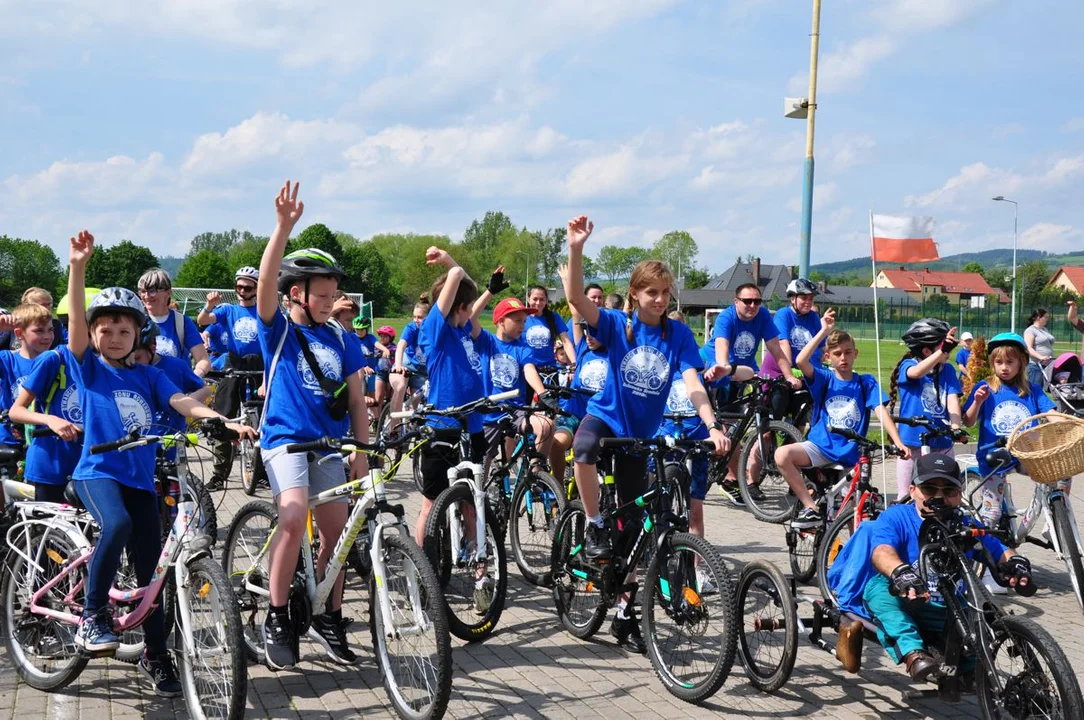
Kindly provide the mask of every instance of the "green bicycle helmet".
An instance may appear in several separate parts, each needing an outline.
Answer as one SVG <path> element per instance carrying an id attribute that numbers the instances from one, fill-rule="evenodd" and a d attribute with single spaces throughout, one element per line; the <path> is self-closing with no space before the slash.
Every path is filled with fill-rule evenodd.
<path id="1" fill-rule="evenodd" d="M 337 264 L 335 259 L 330 254 L 315 248 L 306 248 L 289 253 L 283 258 L 278 280 L 278 286 L 279 292 L 286 293 L 290 286 L 301 281 L 306 281 L 315 277 L 331 277 L 340 283 L 345 277 L 345 273 Z"/>
<path id="2" fill-rule="evenodd" d="M 367 330 L 371 328 L 372 322 L 371 318 L 364 317 L 359 315 L 359 316 L 354 318 L 352 325 L 355 330 L 365 329 Z"/>

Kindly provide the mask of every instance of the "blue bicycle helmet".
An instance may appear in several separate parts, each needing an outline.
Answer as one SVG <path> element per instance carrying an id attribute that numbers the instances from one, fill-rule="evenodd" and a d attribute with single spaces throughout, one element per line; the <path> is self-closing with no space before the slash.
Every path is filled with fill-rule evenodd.
<path id="1" fill-rule="evenodd" d="M 987 344 L 987 355 L 997 347 L 1007 345 L 1016 345 L 1026 356 L 1028 353 L 1026 342 L 1022 336 L 1015 333 L 1006 332 L 995 335 Z"/>

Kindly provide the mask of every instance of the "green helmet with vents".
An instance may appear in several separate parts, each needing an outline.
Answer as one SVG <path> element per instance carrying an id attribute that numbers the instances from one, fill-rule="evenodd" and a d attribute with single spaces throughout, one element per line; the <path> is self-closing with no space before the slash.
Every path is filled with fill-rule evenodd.
<path id="1" fill-rule="evenodd" d="M 345 274 L 330 254 L 315 248 L 305 248 L 289 253 L 283 258 L 278 280 L 278 288 L 280 292 L 287 292 L 291 285 L 317 277 L 331 277 L 340 282 L 345 278 Z"/>

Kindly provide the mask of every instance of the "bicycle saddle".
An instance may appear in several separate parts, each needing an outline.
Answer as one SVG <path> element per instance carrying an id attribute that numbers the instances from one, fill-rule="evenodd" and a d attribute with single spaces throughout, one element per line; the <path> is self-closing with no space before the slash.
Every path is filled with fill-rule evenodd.
<path id="1" fill-rule="evenodd" d="M 24 458 L 24 448 L 21 446 L 16 446 L 0 445 L 0 464 L 12 464 Z"/>
<path id="2" fill-rule="evenodd" d="M 78 509 L 84 509 L 84 505 L 75 490 L 74 485 L 74 481 L 69 480 L 65 486 L 64 493 L 65 501 L 71 506 Z"/>
<path id="3" fill-rule="evenodd" d="M 985 457 L 985 462 L 992 470 L 996 471 L 1011 465 L 1015 460 L 1009 451 L 1004 448 L 995 448 L 987 453 Z"/>

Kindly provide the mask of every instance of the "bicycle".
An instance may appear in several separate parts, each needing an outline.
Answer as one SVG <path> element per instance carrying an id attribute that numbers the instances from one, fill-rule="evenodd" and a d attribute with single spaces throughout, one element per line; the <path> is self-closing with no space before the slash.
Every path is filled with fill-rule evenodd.
<path id="1" fill-rule="evenodd" d="M 1084 610 L 1084 565 L 1081 540 L 1070 499 L 1072 479 L 1068 478 L 1052 484 L 1035 483 L 1031 502 L 1022 512 L 1013 502 L 1011 485 L 1006 481 L 1002 498 L 1002 513 L 995 530 L 1005 534 L 1007 545 L 1015 549 L 1028 542 L 1054 552 L 1056 557 L 1066 563 L 1071 584 L 1079 605 Z M 965 484 L 965 500 L 971 508 L 981 507 L 981 498 L 976 503 L 976 495 L 988 479 L 996 475 L 1003 475 L 1018 462 L 1005 447 L 998 447 L 988 453 L 985 461 L 992 471 L 983 477 L 977 466 L 967 467 L 964 472 Z M 1041 516 L 1045 524 L 1044 538 L 1031 536 Z"/>
<path id="2" fill-rule="evenodd" d="M 611 560 L 591 561 L 583 553 L 586 516 L 581 501 L 572 501 L 558 522 L 552 553 L 553 596 L 557 612 L 565 631 L 580 639 L 589 639 L 599 630 L 607 613 L 627 591 L 635 601 L 639 584 L 628 581 L 649 548 L 653 551 L 640 597 L 642 608 L 642 631 L 654 671 L 669 692 L 687 702 L 698 703 L 712 696 L 724 683 L 734 662 L 737 635 L 733 580 L 724 560 L 706 539 L 689 533 L 687 521 L 673 512 L 672 497 L 680 491 L 673 474 L 663 473 L 645 494 L 618 507 L 605 507 L 602 513 L 609 529 L 614 555 Z M 600 443 L 605 447 L 652 454 L 657 467 L 663 467 L 666 455 L 676 449 L 711 448 L 710 442 L 664 438 L 605 438 Z M 715 587 L 714 593 L 701 592 L 699 576 L 708 578 Z M 679 649 L 684 639 L 705 644 L 700 648 Z"/>
<path id="3" fill-rule="evenodd" d="M 796 580 L 803 583 L 811 581 L 818 569 L 817 561 L 822 542 L 828 530 L 841 516 L 852 517 L 852 513 L 858 513 L 868 518 L 874 516 L 884 509 L 884 499 L 871 482 L 871 467 L 878 458 L 874 453 L 882 448 L 881 444 L 869 440 L 850 429 L 829 427 L 829 431 L 854 442 L 859 446 L 860 457 L 850 470 L 838 463 L 825 466 L 803 469 L 802 473 L 822 512 L 823 521 L 819 527 L 802 529 L 787 527 L 786 540 L 791 570 Z M 884 456 L 899 456 L 902 452 L 892 444 L 883 447 Z M 793 509 L 797 510 L 799 504 L 795 501 Z"/>
<path id="4" fill-rule="evenodd" d="M 776 387 L 785 387 L 789 391 L 790 385 L 782 378 L 756 378 L 742 383 L 751 389 L 733 402 L 716 409 L 716 417 L 721 421 L 731 423 L 727 433 L 731 440 L 731 448 L 722 456 L 713 460 L 709 467 L 709 482 L 720 482 L 726 477 L 729 462 L 735 452 L 739 453 L 737 484 L 744 503 L 758 520 L 776 524 L 783 522 L 790 517 L 792 506 L 790 491 L 774 460 L 775 450 L 781 446 L 802 441 L 803 434 L 788 422 L 773 419 L 771 396 Z M 753 456 L 759 454 L 761 465 L 758 477 L 750 481 L 748 467 Z"/>
<path id="5" fill-rule="evenodd" d="M 184 473 L 180 475 L 181 495 L 178 514 L 148 586 L 130 590 L 110 589 L 110 604 L 117 608 L 136 606 L 113 619 L 118 634 L 140 627 L 159 600 L 168 578 L 172 577 L 176 589 L 173 635 L 175 656 L 188 712 L 195 717 L 242 717 L 247 693 L 247 678 L 241 646 L 241 621 L 225 572 L 210 558 L 210 541 L 194 527 L 195 508 Z M 9 544 L 8 562 L 0 586 L 0 619 L 8 651 L 21 678 L 36 689 L 52 692 L 69 685 L 82 671 L 91 657 L 77 650 L 73 637 L 81 620 L 87 565 L 94 547 L 68 513 L 79 512 L 69 508 L 45 518 L 28 518 L 26 537 L 37 539 L 36 546 Z M 124 438 L 90 448 L 90 453 L 121 452 L 165 440 L 163 436 L 133 433 Z M 173 436 L 181 457 L 186 441 L 183 432 Z M 41 654 L 42 641 L 49 640 L 47 654 Z M 38 668 L 35 658 L 45 665 Z"/>
<path id="6" fill-rule="evenodd" d="M 436 570 L 444 594 L 450 633 L 467 642 L 483 640 L 493 632 L 504 609 L 507 587 L 507 568 L 503 537 L 497 532 L 498 524 L 495 513 L 487 501 L 484 464 L 471 462 L 469 435 L 466 431 L 467 416 L 475 412 L 501 411 L 500 403 L 517 398 L 520 392 L 512 390 L 484 397 L 461 406 L 439 410 L 425 405 L 414 411 L 414 422 L 419 423 L 430 417 L 456 418 L 460 424 L 459 450 L 461 461 L 448 469 L 449 486 L 432 503 L 425 531 L 425 552 Z"/>
<path id="7" fill-rule="evenodd" d="M 1084 716 L 1084 699 L 1070 663 L 1053 637 L 1030 619 L 1004 613 L 981 584 L 966 553 L 977 546 L 984 534 L 1002 537 L 1002 533 L 967 524 L 964 515 L 933 502 L 935 512 L 924 520 L 920 533 L 919 574 L 926 583 L 934 576 L 948 613 L 945 628 L 936 646 L 927 648 L 940 662 L 930 678 L 938 683 L 937 695 L 952 703 L 973 686 L 983 718 L 1043 717 L 1061 720 L 1074 720 Z M 738 603 L 744 610 L 740 642 L 744 667 L 752 685 L 768 693 L 784 686 L 793 668 L 798 649 L 797 632 L 807 633 L 811 644 L 834 655 L 836 645 L 823 637 L 823 631 L 860 621 L 865 639 L 876 642 L 876 628 L 871 620 L 838 609 L 822 599 L 796 595 L 776 568 L 760 560 L 747 565 L 739 582 Z M 812 603 L 813 617 L 799 618 L 796 610 L 799 600 Z M 960 672 L 965 658 L 970 655 L 977 660 L 972 684 L 969 673 Z M 782 648 L 774 641 L 782 633 Z M 987 554 L 985 563 L 994 562 Z"/>
<path id="8" fill-rule="evenodd" d="M 356 543 L 363 542 L 368 569 L 370 636 L 387 695 L 401 718 L 441 718 L 449 701 L 451 688 L 451 648 L 440 583 L 427 557 L 409 536 L 404 507 L 387 501 L 385 483 L 393 474 L 398 463 L 386 473 L 374 467 L 365 478 L 355 479 L 311 497 L 309 509 L 345 497 L 361 497 L 354 505 L 325 570 L 324 578 L 317 583 L 315 554 L 307 533 L 302 535 L 301 557 L 289 595 L 290 616 L 297 637 L 307 634 L 315 608 L 322 610 Z M 243 627 L 239 644 L 253 661 L 263 658 L 262 620 L 269 608 L 269 551 L 278 520 L 274 505 L 258 499 L 241 507 L 230 526 L 222 561 L 236 597 Z M 288 445 L 287 452 L 330 452 L 329 461 L 339 462 L 339 455 L 360 452 L 381 454 L 410 445 L 410 450 L 400 455 L 400 462 L 428 440 L 425 429 L 391 440 L 382 439 L 366 444 L 351 438 L 330 438 Z"/>
<path id="9" fill-rule="evenodd" d="M 867 466 L 865 481 L 858 484 L 866 489 L 861 491 L 851 511 L 840 511 L 830 524 L 822 540 L 817 544 L 816 573 L 818 584 L 824 598 L 834 603 L 835 597 L 827 581 L 828 571 L 846 543 L 862 522 L 875 519 L 884 509 L 884 500 L 870 483 L 869 470 Z M 953 430 L 950 425 L 942 420 L 936 421 L 926 417 L 892 417 L 896 424 L 925 428 L 920 437 L 921 445 L 920 456 L 929 454 L 931 440 L 941 437 L 951 438 L 954 442 L 966 442 L 970 439 L 966 431 L 961 429 Z M 853 483 L 847 494 L 853 499 L 856 488 Z M 849 498 L 845 496 L 839 507 L 847 508 Z M 898 498 L 896 502 L 910 502 L 910 498 Z"/>
<path id="10" fill-rule="evenodd" d="M 422 424 L 413 420 L 413 410 L 426 404 L 428 392 L 428 379 L 422 385 L 415 389 L 411 389 L 409 382 L 402 406 L 403 410 L 393 413 L 390 398 L 381 409 L 376 422 L 376 434 L 381 437 L 387 437 L 392 440 L 399 434 L 407 434 L 417 431 Z M 419 460 L 415 457 L 412 460 L 412 475 L 416 488 L 420 492 L 423 486 Z M 408 380 L 418 373 L 414 371 L 404 368 L 403 374 Z M 394 424 L 395 419 L 400 422 Z"/>
<path id="11" fill-rule="evenodd" d="M 240 370 L 227 367 L 224 371 L 213 371 L 206 374 L 205 379 L 212 380 L 237 379 L 242 383 L 240 415 L 235 421 L 259 430 L 261 424 L 264 401 L 259 395 L 259 389 L 262 384 L 264 374 L 262 370 Z M 242 488 L 247 495 L 254 496 L 260 487 L 269 487 L 265 468 L 263 464 L 258 440 L 242 438 L 238 454 L 241 470 Z"/>

